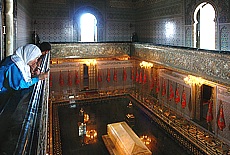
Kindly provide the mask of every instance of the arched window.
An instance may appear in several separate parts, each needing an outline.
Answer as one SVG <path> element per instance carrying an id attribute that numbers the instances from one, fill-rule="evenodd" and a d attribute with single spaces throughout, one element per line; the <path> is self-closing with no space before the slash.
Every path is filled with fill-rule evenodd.
<path id="1" fill-rule="evenodd" d="M 194 13 L 194 22 L 195 20 L 194 27 L 194 46 L 197 48 L 214 50 L 215 48 L 215 11 L 212 5 L 206 2 L 202 3 L 196 8 L 196 9 Z"/>
<path id="2" fill-rule="evenodd" d="M 88 13 L 86 13 L 82 15 L 80 19 L 80 27 L 81 31 L 80 35 L 81 33 L 80 41 L 85 42 L 96 42 L 97 40 L 97 21 L 96 17 L 92 14 Z"/>

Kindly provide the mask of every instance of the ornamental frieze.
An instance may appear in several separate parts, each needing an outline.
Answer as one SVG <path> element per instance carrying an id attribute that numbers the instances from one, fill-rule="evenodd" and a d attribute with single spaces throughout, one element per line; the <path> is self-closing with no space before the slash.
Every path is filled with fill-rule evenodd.
<path id="1" fill-rule="evenodd" d="M 134 44 L 135 50 L 132 55 L 141 59 L 159 64 L 165 67 L 169 68 L 173 70 L 178 70 L 186 73 L 191 74 L 198 76 L 202 76 L 204 78 L 218 83 L 230 85 L 230 54 L 221 52 L 220 53 L 213 51 L 207 51 L 194 49 L 178 48 L 167 47 L 159 46 L 146 45 L 140 44 Z"/>
<path id="2" fill-rule="evenodd" d="M 52 44 L 52 49 L 51 58 L 93 58 L 108 57 L 119 56 L 130 55 L 130 44 L 128 43 L 67 43 L 63 44 Z"/>

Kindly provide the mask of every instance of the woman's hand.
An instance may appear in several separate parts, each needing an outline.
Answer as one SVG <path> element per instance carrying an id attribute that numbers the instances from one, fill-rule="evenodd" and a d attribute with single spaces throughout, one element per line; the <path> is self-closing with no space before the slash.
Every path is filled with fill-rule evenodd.
<path id="1" fill-rule="evenodd" d="M 47 78 L 48 76 L 49 71 L 48 71 L 44 73 L 43 72 L 39 74 L 38 78 L 39 76 L 39 80 L 43 80 Z"/>
<path id="2" fill-rule="evenodd" d="M 32 71 L 31 72 L 32 77 L 39 76 L 41 73 L 41 68 L 39 67 L 37 67 Z"/>

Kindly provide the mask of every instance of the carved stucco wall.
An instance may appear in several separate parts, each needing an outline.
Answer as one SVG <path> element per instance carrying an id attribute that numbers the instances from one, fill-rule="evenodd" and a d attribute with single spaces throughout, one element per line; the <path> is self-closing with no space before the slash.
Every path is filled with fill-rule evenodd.
<path id="1" fill-rule="evenodd" d="M 166 68 L 181 72 L 187 74 L 191 74 L 196 76 L 200 76 L 208 80 L 229 86 L 230 86 L 230 54 L 221 52 L 219 53 L 216 51 L 209 51 L 193 49 L 179 48 L 150 45 L 151 44 L 142 44 L 120 43 L 73 43 L 68 44 L 52 44 L 52 51 L 51 58 L 88 58 L 113 57 L 127 55 L 143 60 L 152 62 Z"/>
<path id="2" fill-rule="evenodd" d="M 200 76 L 208 80 L 215 82 L 224 84 L 230 86 L 230 53 L 220 53 L 213 51 L 209 51 L 193 49 L 179 48 L 167 47 L 150 45 L 136 44 L 134 46 L 135 51 L 131 55 L 147 61 L 153 62 L 157 64 L 160 64 L 165 67 L 171 69 L 181 71 L 187 74 L 192 74 L 196 76 Z"/>
<path id="3" fill-rule="evenodd" d="M 52 49 L 51 58 L 97 58 L 110 57 L 121 56 L 126 55 L 126 56 L 130 55 L 130 43 L 64 43 L 62 44 L 52 44 Z"/>

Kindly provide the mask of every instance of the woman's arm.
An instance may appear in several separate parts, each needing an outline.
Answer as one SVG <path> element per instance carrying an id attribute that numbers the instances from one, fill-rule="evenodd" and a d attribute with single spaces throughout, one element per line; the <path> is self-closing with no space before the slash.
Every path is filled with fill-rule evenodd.
<path id="1" fill-rule="evenodd" d="M 8 70 L 6 72 L 6 83 L 4 84 L 8 85 L 8 87 L 13 88 L 11 89 L 17 90 L 21 89 L 28 88 L 33 85 L 39 81 L 39 77 L 37 77 L 31 78 L 31 80 L 27 82 L 23 77 L 22 73 L 21 72 L 17 67 L 16 65 L 11 65 L 13 66 L 10 66 Z M 7 87 L 6 85 L 6 89 Z"/>

